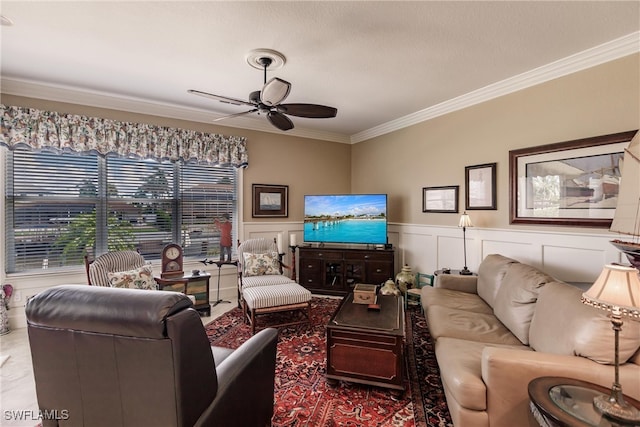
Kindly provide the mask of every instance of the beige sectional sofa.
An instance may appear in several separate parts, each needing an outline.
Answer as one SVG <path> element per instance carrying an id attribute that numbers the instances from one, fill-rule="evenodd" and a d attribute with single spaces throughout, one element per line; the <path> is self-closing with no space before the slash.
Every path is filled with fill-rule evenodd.
<path id="1" fill-rule="evenodd" d="M 607 313 L 581 303 L 582 290 L 552 277 L 530 266 L 500 255 L 488 255 L 478 268 L 478 276 L 439 275 L 436 286 L 423 288 L 421 298 L 430 333 L 435 341 L 436 355 L 450 413 L 455 427 L 507 427 L 533 425 L 529 411 L 528 382 L 539 376 L 564 376 L 583 380 L 610 387 L 614 378 L 614 335 Z M 624 393 L 640 400 L 640 322 L 625 319 L 620 336 L 620 378 Z"/>

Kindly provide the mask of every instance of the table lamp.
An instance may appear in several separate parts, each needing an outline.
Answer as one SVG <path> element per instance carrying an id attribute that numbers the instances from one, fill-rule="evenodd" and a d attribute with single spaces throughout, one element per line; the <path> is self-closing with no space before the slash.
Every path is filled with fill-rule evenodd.
<path id="1" fill-rule="evenodd" d="M 458 274 L 465 275 L 470 275 L 473 273 L 467 268 L 466 249 L 466 227 L 474 227 L 469 216 L 466 211 L 461 215 L 458 227 L 462 227 L 463 231 L 463 235 L 464 257 L 464 268 Z"/>
<path id="2" fill-rule="evenodd" d="M 640 319 L 640 282 L 639 271 L 633 267 L 611 264 L 605 266 L 599 277 L 587 292 L 583 293 L 581 301 L 586 304 L 604 310 L 609 311 L 615 338 L 615 376 L 610 395 L 601 395 L 594 398 L 594 406 L 603 414 L 618 420 L 640 422 L 640 411 L 625 401 L 619 379 L 619 333 L 623 326 L 622 316 Z"/>

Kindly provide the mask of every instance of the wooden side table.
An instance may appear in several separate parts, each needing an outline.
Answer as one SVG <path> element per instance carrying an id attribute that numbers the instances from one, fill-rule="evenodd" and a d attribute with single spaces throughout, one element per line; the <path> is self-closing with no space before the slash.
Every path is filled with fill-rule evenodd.
<path id="1" fill-rule="evenodd" d="M 603 416 L 593 407 L 593 398 L 601 394 L 610 395 L 610 389 L 585 381 L 561 377 L 540 377 L 531 381 L 528 386 L 528 391 L 530 399 L 530 410 L 540 427 L 629 427 L 631 424 L 624 424 Z M 633 406 L 640 408 L 640 402 L 625 395 L 625 400 Z"/>
<path id="2" fill-rule="evenodd" d="M 187 280 L 187 284 L 185 294 L 194 296 L 196 300 L 194 307 L 200 314 L 204 314 L 210 317 L 211 311 L 211 305 L 209 301 L 210 285 L 210 274 L 205 272 L 201 272 L 198 274 L 184 274 L 183 279 Z"/>

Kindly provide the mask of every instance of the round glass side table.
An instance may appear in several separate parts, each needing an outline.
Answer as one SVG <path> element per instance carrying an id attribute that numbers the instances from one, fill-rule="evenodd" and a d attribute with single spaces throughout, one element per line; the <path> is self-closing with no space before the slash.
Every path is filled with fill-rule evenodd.
<path id="1" fill-rule="evenodd" d="M 606 417 L 597 411 L 593 405 L 593 397 L 603 394 L 610 395 L 610 389 L 584 381 L 561 377 L 541 377 L 533 380 L 529 383 L 528 389 L 530 400 L 530 410 L 539 425 L 544 427 L 628 427 L 635 424 L 626 424 Z M 625 400 L 632 405 L 640 408 L 640 402 L 625 395 Z"/>

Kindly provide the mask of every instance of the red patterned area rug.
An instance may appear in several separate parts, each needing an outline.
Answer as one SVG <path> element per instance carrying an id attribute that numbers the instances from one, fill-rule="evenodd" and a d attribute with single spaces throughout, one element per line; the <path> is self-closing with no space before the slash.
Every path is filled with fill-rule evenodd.
<path id="1" fill-rule="evenodd" d="M 407 344 L 405 349 L 407 373 L 404 395 L 399 398 L 392 397 L 391 391 L 383 388 L 344 382 L 332 387 L 325 382 L 326 348 L 325 326 L 339 303 L 340 299 L 313 297 L 311 325 L 300 325 L 280 328 L 276 366 L 274 416 L 272 422 L 273 427 L 338 427 L 373 426 L 416 427 L 431 426 L 446 427 L 452 426 L 441 384 L 432 342 L 427 331 L 426 322 L 418 307 L 410 307 L 407 313 Z M 237 348 L 251 336 L 250 327 L 244 323 L 241 310 L 235 308 L 205 326 L 211 345 L 233 348 Z M 269 324 L 269 315 L 264 315 L 259 318 L 260 325 Z"/>

